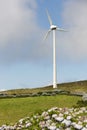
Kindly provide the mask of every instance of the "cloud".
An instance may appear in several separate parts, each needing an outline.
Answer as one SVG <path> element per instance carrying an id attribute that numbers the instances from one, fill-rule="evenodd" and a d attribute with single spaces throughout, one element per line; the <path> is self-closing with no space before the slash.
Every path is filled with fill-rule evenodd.
<path id="1" fill-rule="evenodd" d="M 28 61 L 37 58 L 37 59 L 41 57 L 40 52 L 44 53 L 44 49 L 41 50 L 40 48 L 42 48 L 40 44 L 41 44 L 40 42 L 42 38 L 40 37 L 42 36 L 41 34 L 42 32 L 39 26 L 38 27 L 37 19 L 36 15 L 37 16 L 36 12 L 37 8 L 37 4 L 35 0 L 1 0 L 0 3 L 0 63 L 10 63 Z"/>
<path id="2" fill-rule="evenodd" d="M 36 2 L 36 0 L 1 0 L 0 3 L 0 64 L 5 64 L 9 63 L 9 64 L 21 62 L 27 62 L 44 60 L 48 59 L 50 57 L 51 59 L 52 51 L 52 45 L 47 42 L 52 42 L 52 40 L 46 40 L 47 43 L 43 43 L 42 44 L 43 38 L 44 33 L 45 35 L 45 30 L 38 25 L 37 16 L 37 10 L 38 6 Z M 58 45 L 57 43 L 58 55 L 63 56 L 63 59 L 78 60 L 86 59 L 84 58 L 87 57 L 87 7 L 87 1 L 85 0 L 66 0 L 65 2 L 64 0 L 63 8 L 61 16 L 63 21 L 64 26 L 69 30 L 67 33 L 58 33 L 57 39 Z M 52 37 L 48 38 L 51 39 Z"/>
<path id="3" fill-rule="evenodd" d="M 64 22 L 65 25 L 68 26 L 69 33 L 68 31 L 66 35 L 65 33 L 65 37 L 64 35 L 62 39 L 60 36 L 60 41 L 64 43 L 63 44 L 65 43 L 65 48 L 62 47 L 62 51 L 67 57 L 67 58 L 75 60 L 79 59 L 77 60 L 80 60 L 85 59 L 87 56 L 87 1 L 85 0 L 68 0 L 64 2 L 64 9 L 62 13 L 62 15 Z"/>
<path id="4" fill-rule="evenodd" d="M 0 45 L 3 46 L 8 43 L 9 39 L 10 41 L 12 37 L 13 38 L 18 37 L 16 36 L 20 34 L 17 34 L 23 30 L 24 32 L 24 25 L 26 28 L 25 23 L 26 24 L 29 24 L 25 21 L 28 21 L 28 19 L 30 24 L 31 20 L 33 25 L 34 23 L 34 18 L 35 14 L 31 7 L 32 7 L 34 2 L 35 1 L 31 2 L 32 1 L 28 2 L 30 6 L 29 10 L 25 9 L 23 6 L 23 0 L 11 0 L 5 1 L 7 0 L 1 0 L 0 3 Z M 25 4 L 27 1 L 28 0 L 25 0 Z M 30 32 L 32 31 L 30 27 Z M 25 31 L 26 29 L 25 27 Z"/>

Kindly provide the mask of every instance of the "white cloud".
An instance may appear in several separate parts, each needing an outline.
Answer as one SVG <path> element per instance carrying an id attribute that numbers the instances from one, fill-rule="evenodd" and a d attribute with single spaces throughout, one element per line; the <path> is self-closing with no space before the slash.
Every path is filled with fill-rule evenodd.
<path id="1" fill-rule="evenodd" d="M 37 8 L 37 4 L 35 0 L 0 0 L 0 61 L 1 63 L 6 62 L 10 62 L 21 61 L 25 60 L 26 61 L 30 59 L 32 59 L 39 56 L 41 54 L 39 54 L 41 50 L 37 48 L 43 48 L 40 46 L 40 42 L 41 30 L 38 25 L 37 23 L 36 12 Z M 42 52 L 44 52 L 43 49 Z"/>
<path id="2" fill-rule="evenodd" d="M 27 29 L 26 26 L 27 26 L 26 24 L 30 25 L 26 22 L 28 21 L 30 24 L 32 20 L 32 25 L 34 25 L 35 26 L 33 21 L 34 21 L 35 12 L 34 11 L 31 7 L 34 5 L 35 8 L 35 4 L 33 0 L 32 2 L 31 0 L 27 3 L 31 6 L 30 7 L 28 11 L 27 9 L 23 7 L 23 0 L 1 0 L 0 3 L 0 45 L 3 46 L 3 45 L 8 43 L 8 42 L 11 38 L 15 38 L 15 35 L 17 38 L 17 34 L 18 35 L 22 32 L 20 31 L 24 31 L 24 25 L 26 30 Z M 31 27 L 30 29 L 30 33 L 32 31 Z M 28 0 L 25 0 L 25 4 L 27 1 Z"/>
<path id="3" fill-rule="evenodd" d="M 52 44 L 48 44 L 53 40 L 48 41 L 48 40 L 44 42 L 50 42 L 48 43 L 42 44 L 43 39 L 41 33 L 45 34 L 43 29 L 40 28 L 37 21 L 37 14 L 36 14 L 38 6 L 36 2 L 36 0 L 0 0 L 0 63 L 11 63 L 23 61 L 28 61 L 32 60 L 34 61 L 40 59 L 44 60 L 45 59 L 52 54 Z M 57 39 L 58 45 L 58 55 L 60 50 L 60 57 L 63 55 L 64 58 L 74 59 L 75 60 L 79 59 L 79 60 L 84 58 L 87 57 L 87 8 L 87 1 L 85 0 L 67 0 L 65 1 L 64 2 L 64 7 L 62 13 L 62 17 L 64 21 L 64 25 L 68 27 L 69 32 L 65 33 L 58 33 L 58 41 Z M 48 50 L 49 47 L 49 52 Z"/>
<path id="4" fill-rule="evenodd" d="M 64 39 L 59 38 L 61 39 L 63 43 L 65 43 L 65 48 L 61 51 L 64 51 L 64 55 L 66 53 L 67 57 L 72 59 L 77 60 L 77 59 L 80 60 L 86 57 L 87 57 L 87 1 L 85 0 L 67 0 L 66 2 L 65 0 L 63 14 L 62 14 L 64 21 L 64 23 L 68 26 L 69 32 L 68 31 L 66 36 L 65 34 L 65 38 L 63 37 Z"/>

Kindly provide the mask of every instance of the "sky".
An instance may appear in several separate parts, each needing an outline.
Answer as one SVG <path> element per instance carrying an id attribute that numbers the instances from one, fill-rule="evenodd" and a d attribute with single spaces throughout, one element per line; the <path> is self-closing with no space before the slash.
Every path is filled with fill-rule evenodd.
<path id="1" fill-rule="evenodd" d="M 51 85 L 53 81 L 52 54 L 53 53 L 52 46 L 52 32 L 44 42 L 43 40 L 45 35 L 50 26 L 49 23 L 46 12 L 46 8 L 50 15 L 54 25 L 64 28 L 69 31 L 65 32 L 56 32 L 56 53 L 57 59 L 56 57 L 57 63 L 57 83 L 61 83 L 82 80 L 87 80 L 87 0 L 32 0 L 0 0 L 0 90 L 12 89 L 25 88 L 33 88 L 46 86 Z"/>

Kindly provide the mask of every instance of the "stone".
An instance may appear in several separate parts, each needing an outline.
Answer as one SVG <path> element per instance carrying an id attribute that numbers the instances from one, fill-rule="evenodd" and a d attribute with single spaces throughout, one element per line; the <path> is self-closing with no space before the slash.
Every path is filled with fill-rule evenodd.
<path id="1" fill-rule="evenodd" d="M 49 126 L 48 129 L 51 130 L 56 130 L 56 126 Z"/>
<path id="2" fill-rule="evenodd" d="M 86 126 L 85 128 L 84 126 L 81 130 L 87 130 Z"/>
<path id="3" fill-rule="evenodd" d="M 67 128 L 64 130 L 71 130 L 71 128 Z"/>
<path id="4" fill-rule="evenodd" d="M 68 115 L 69 113 L 67 110 L 64 114 Z"/>
<path id="5" fill-rule="evenodd" d="M 57 117 L 58 115 L 57 114 L 53 114 L 52 117 L 53 118 Z"/>
<path id="6" fill-rule="evenodd" d="M 43 112 L 42 115 L 43 117 L 48 116 L 48 112 Z"/>
<path id="7" fill-rule="evenodd" d="M 84 119 L 86 120 L 82 121 L 86 123 L 87 121 L 87 119 Z"/>
<path id="8" fill-rule="evenodd" d="M 63 114 L 61 113 L 60 112 L 59 117 L 63 117 Z"/>
<path id="9" fill-rule="evenodd" d="M 82 122 L 80 121 L 78 121 L 78 125 L 82 125 Z"/>
<path id="10" fill-rule="evenodd" d="M 56 117 L 55 120 L 59 122 L 61 122 L 65 119 L 62 117 Z"/>
<path id="11" fill-rule="evenodd" d="M 22 124 L 24 119 L 20 119 L 19 122 L 21 124 Z"/>
<path id="12" fill-rule="evenodd" d="M 59 109 L 56 107 L 54 107 L 48 110 L 48 112 L 54 111 Z"/>
<path id="13" fill-rule="evenodd" d="M 30 122 L 26 124 L 26 128 L 31 126 L 32 124 Z"/>
<path id="14" fill-rule="evenodd" d="M 43 128 L 47 125 L 46 124 L 45 121 L 41 121 L 39 124 L 40 127 Z"/>
<path id="15" fill-rule="evenodd" d="M 64 123 L 68 128 L 71 124 L 71 121 L 69 120 L 63 119 L 65 120 L 61 122 Z"/>
<path id="16" fill-rule="evenodd" d="M 76 124 L 74 126 L 75 129 L 80 130 L 82 129 L 82 125 Z"/>
<path id="17" fill-rule="evenodd" d="M 69 120 L 73 117 L 69 116 L 66 116 L 68 117 L 65 119 Z"/>
<path id="18" fill-rule="evenodd" d="M 45 120 L 49 120 L 50 118 L 49 114 L 48 116 L 44 117 Z"/>
<path id="19" fill-rule="evenodd" d="M 82 99 L 85 103 L 87 100 L 87 94 L 84 94 L 82 98 Z"/>
<path id="20" fill-rule="evenodd" d="M 87 108 L 83 107 L 79 109 L 83 110 L 85 112 L 87 110 L 85 109 Z"/>

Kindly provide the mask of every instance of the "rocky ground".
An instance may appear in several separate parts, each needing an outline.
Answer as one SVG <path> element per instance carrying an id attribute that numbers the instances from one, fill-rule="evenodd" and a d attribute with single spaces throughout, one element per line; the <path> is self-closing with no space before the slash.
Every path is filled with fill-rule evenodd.
<path id="1" fill-rule="evenodd" d="M 18 123 L 17 122 L 14 126 L 10 126 L 2 125 L 0 128 L 0 130 L 87 130 L 87 109 L 86 107 L 78 108 L 59 108 L 55 107 L 53 108 L 52 108 L 48 110 L 41 113 L 37 113 L 37 114 L 30 117 L 27 117 L 19 120 Z"/>

